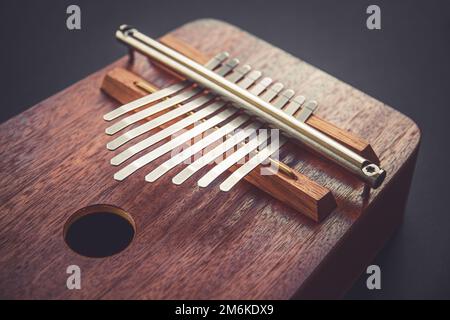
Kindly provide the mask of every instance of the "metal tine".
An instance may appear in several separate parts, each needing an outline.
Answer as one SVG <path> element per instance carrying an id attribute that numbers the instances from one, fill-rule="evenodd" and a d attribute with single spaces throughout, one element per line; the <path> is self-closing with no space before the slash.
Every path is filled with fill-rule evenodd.
<path id="1" fill-rule="evenodd" d="M 193 162 L 176 175 L 172 180 L 173 183 L 178 185 L 182 183 L 202 168 L 210 163 L 218 157 L 237 145 L 242 142 L 263 125 L 259 122 L 252 122 L 238 132 L 228 137 L 226 141 L 217 146 Z M 253 86 L 250 90 L 251 94 L 259 95 L 272 83 L 272 79 L 266 77 Z"/>
<path id="2" fill-rule="evenodd" d="M 243 178 L 260 164 L 263 162 L 284 145 L 287 141 L 286 137 L 280 136 L 279 143 L 275 143 L 272 140 L 270 145 L 261 150 L 253 157 L 247 162 L 231 174 L 226 180 L 221 183 L 220 188 L 223 191 L 228 191 L 234 186 Z M 299 120 L 304 122 L 307 120 L 301 112 L 299 112 L 296 117 Z M 316 102 L 312 100 L 311 105 L 313 106 L 317 106 Z"/>
<path id="3" fill-rule="evenodd" d="M 250 86 L 261 77 L 262 73 L 259 71 L 255 71 L 257 70 L 253 71 L 246 77 L 240 82 L 239 81 L 238 85 L 243 88 L 247 88 Z"/>
<path id="4" fill-rule="evenodd" d="M 208 94 L 203 96 L 202 96 L 195 99 L 158 117 L 147 122 L 129 131 L 115 139 L 106 145 L 109 150 L 114 150 L 131 140 L 165 123 L 178 117 L 202 106 L 216 98 L 213 94 Z M 240 77 L 244 76 L 249 70 L 247 65 L 242 67 L 236 68 L 236 71 L 230 74 L 230 77 L 236 73 L 240 75 Z M 238 80 L 241 78 L 238 78 L 234 77 Z"/>
<path id="5" fill-rule="evenodd" d="M 301 95 L 297 96 L 293 99 L 290 102 L 285 108 L 284 111 L 285 112 L 288 114 L 294 115 L 300 108 L 303 104 L 305 101 L 305 97 Z"/>
<path id="6" fill-rule="evenodd" d="M 118 165 L 141 151 L 162 140 L 203 118 L 208 115 L 213 113 L 227 104 L 223 101 L 216 101 L 190 116 L 181 120 L 159 132 L 143 140 L 137 144 L 129 148 L 110 160 L 112 165 Z M 219 117 L 214 117 L 206 121 L 202 124 L 197 127 L 199 127 L 206 123 L 215 125 L 225 120 L 223 115 Z M 177 141 L 183 141 L 181 144 L 189 140 L 190 132 L 198 128 L 196 127 L 174 139 L 180 139 Z M 233 114 L 237 112 L 237 109 L 231 107 L 227 109 Z M 135 161 L 130 165 L 128 167 L 139 162 L 142 157 Z M 146 159 L 151 159 L 149 155 Z M 205 127 L 205 131 L 209 128 Z M 202 130 L 197 135 L 203 132 Z M 130 174 L 135 171 L 134 169 Z M 182 140 L 186 138 L 188 140 Z M 122 175 L 118 175 L 120 178 Z M 160 147 L 166 146 L 164 145 Z"/>
<path id="7" fill-rule="evenodd" d="M 235 83 L 242 79 L 243 78 L 251 71 L 251 67 L 248 65 L 244 65 L 244 66 L 237 68 L 234 69 L 232 73 L 227 76 L 228 80 Z"/>
<path id="8" fill-rule="evenodd" d="M 135 110 L 144 106 L 167 97 L 182 90 L 193 84 L 188 81 L 183 81 L 145 96 L 139 99 L 135 100 L 116 109 L 104 115 L 104 120 L 109 121 L 113 120 L 131 111 Z M 223 52 L 218 54 L 213 58 L 205 65 L 208 69 L 213 70 L 222 64 L 225 60 L 229 58 L 229 54 L 227 52 Z"/>
<path id="9" fill-rule="evenodd" d="M 136 113 L 125 118 L 111 126 L 107 128 L 105 132 L 109 135 L 112 135 L 125 128 L 135 123 L 151 116 L 162 111 L 173 107 L 193 97 L 203 91 L 203 88 L 199 87 L 195 88 L 191 88 L 180 93 L 166 100 L 160 102 Z M 231 70 L 239 64 L 239 59 L 231 59 L 221 66 L 216 72 L 218 75 L 224 76 L 230 72 Z"/>
<path id="10" fill-rule="evenodd" d="M 197 182 L 200 187 L 205 187 L 207 186 L 233 165 L 248 154 L 258 149 L 261 145 L 267 141 L 269 137 L 263 132 L 264 134 L 260 133 L 256 136 L 258 136 L 257 142 L 253 141 L 246 144 L 237 151 L 223 161 L 217 165 L 207 173 Z M 277 99 L 278 104 L 277 107 L 282 108 L 288 101 L 284 99 Z M 273 99 L 273 94 L 267 94 L 267 92 L 272 92 L 275 90 L 270 88 L 265 92 L 265 99 Z M 282 88 L 282 85 L 278 83 L 273 86 L 276 86 L 275 91 Z M 293 96 L 295 92 L 287 90 L 284 93 L 287 91 L 287 96 Z M 266 156 L 263 161 L 269 157 Z M 269 151 L 265 151 L 266 154 Z"/>
<path id="11" fill-rule="evenodd" d="M 308 118 L 312 115 L 315 110 L 317 109 L 318 105 L 317 101 L 313 100 L 311 100 L 304 104 L 304 105 L 300 111 L 296 116 L 299 121 L 306 122 Z"/>
<path id="12" fill-rule="evenodd" d="M 283 88 L 284 86 L 282 83 L 278 82 L 276 83 L 267 89 L 261 97 L 264 100 L 269 102 L 275 98 Z"/>
<path id="13" fill-rule="evenodd" d="M 220 139 L 225 137 L 238 128 L 250 119 L 250 116 L 246 115 L 240 115 L 230 122 L 209 135 L 200 140 L 177 155 L 168 160 L 148 174 L 145 181 L 152 182 L 156 180 L 171 169 L 185 160 Z M 253 71 L 246 76 L 237 84 L 244 88 L 248 87 L 261 77 L 261 72 L 257 71 Z M 251 69 L 247 66 L 247 72 Z"/>
<path id="14" fill-rule="evenodd" d="M 293 90 L 289 89 L 284 91 L 283 91 L 272 105 L 280 109 L 288 103 L 291 98 L 295 95 L 295 92 Z"/>
<path id="15" fill-rule="evenodd" d="M 265 89 L 271 85 L 273 81 L 271 78 L 267 77 L 264 78 L 253 86 L 250 90 L 251 93 L 259 96 Z"/>

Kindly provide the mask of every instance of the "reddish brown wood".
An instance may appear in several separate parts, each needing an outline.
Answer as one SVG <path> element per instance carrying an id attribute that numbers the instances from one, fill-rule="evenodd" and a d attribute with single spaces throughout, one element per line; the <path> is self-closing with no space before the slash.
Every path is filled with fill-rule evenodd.
<path id="1" fill-rule="evenodd" d="M 106 73 L 115 67 L 127 67 L 126 59 L 122 59 L 39 104 L 0 126 L 1 176 L 0 207 L 0 298 L 103 298 L 247 298 L 338 297 L 360 273 L 400 222 L 420 138 L 419 130 L 411 120 L 393 109 L 305 63 L 230 25 L 212 20 L 200 20 L 177 29 L 172 34 L 208 55 L 225 50 L 282 81 L 288 86 L 312 99 L 320 101 L 318 116 L 371 142 L 388 174 L 385 183 L 368 198 L 362 197 L 362 183 L 329 162 L 298 148 L 288 152 L 282 159 L 303 174 L 331 190 L 336 197 L 338 208 L 321 223 L 314 223 L 244 181 L 228 193 L 219 192 L 217 183 L 208 189 L 198 189 L 194 181 L 178 186 L 172 185 L 170 175 L 153 184 L 144 182 L 145 169 L 119 184 L 112 177 L 115 169 L 108 164 L 111 154 L 104 148 L 109 138 L 103 133 L 107 125 L 102 119 L 103 114 L 117 107 L 117 103 L 100 92 L 101 82 Z M 73 213 L 85 206 L 102 203 L 115 205 L 130 213 L 136 224 L 137 234 L 131 245 L 122 253 L 103 259 L 93 259 L 80 256 L 68 249 L 63 239 L 63 226 Z M 146 59 L 137 56 L 136 63 L 129 69 L 160 87 L 172 80 L 150 65 Z M 72 264 L 80 265 L 82 272 L 82 290 L 69 291 L 66 287 L 66 267 Z"/>
<path id="2" fill-rule="evenodd" d="M 303 175 L 290 168 L 290 174 L 288 175 L 280 170 L 272 175 L 261 175 L 262 166 L 258 166 L 244 178 L 245 180 L 299 212 L 318 222 L 322 220 L 332 212 L 336 207 L 336 203 L 334 198 L 330 191 Z M 156 88 L 138 76 L 122 68 L 115 68 L 106 75 L 102 84 L 103 91 L 123 104 L 127 103 L 137 98 L 145 95 L 137 84 L 143 84 L 149 87 L 154 92 Z M 235 165 L 229 169 L 234 172 L 240 165 Z M 169 124 L 165 124 L 160 127 L 165 128 Z M 168 123 L 176 122 L 176 119 Z"/>

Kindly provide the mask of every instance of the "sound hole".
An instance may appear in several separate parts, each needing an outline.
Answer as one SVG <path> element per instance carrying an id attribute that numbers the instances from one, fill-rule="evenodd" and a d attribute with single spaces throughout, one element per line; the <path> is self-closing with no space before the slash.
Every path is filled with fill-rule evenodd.
<path id="1" fill-rule="evenodd" d="M 64 238 L 66 243 L 72 250 L 81 255 L 88 257 L 99 258 L 111 256 L 124 250 L 132 242 L 135 232 L 135 224 L 131 216 L 126 212 L 119 208 L 107 205 L 97 205 L 86 207 L 73 214 L 66 224 L 64 230 Z"/>

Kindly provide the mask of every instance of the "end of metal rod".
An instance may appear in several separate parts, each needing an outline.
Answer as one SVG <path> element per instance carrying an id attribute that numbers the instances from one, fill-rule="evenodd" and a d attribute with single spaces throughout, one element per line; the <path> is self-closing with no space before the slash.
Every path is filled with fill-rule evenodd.
<path id="1" fill-rule="evenodd" d="M 125 24 L 124 24 L 120 26 L 118 30 L 125 33 L 126 32 L 130 31 L 131 30 L 136 29 L 133 26 Z"/>
<path id="2" fill-rule="evenodd" d="M 125 24 L 124 24 L 120 26 L 116 32 L 116 38 L 119 42 L 124 43 L 128 46 L 128 55 L 129 57 L 128 62 L 129 64 L 133 64 L 135 60 L 135 53 L 134 49 L 130 46 L 128 45 L 126 40 L 128 36 L 132 36 L 135 29 L 135 28 L 129 25 Z"/>
<path id="3" fill-rule="evenodd" d="M 124 42 L 124 39 L 129 36 L 132 36 L 134 31 L 136 30 L 133 26 L 125 24 L 123 24 L 117 29 L 116 34 L 115 33 L 117 39 L 123 42 Z"/>
<path id="4" fill-rule="evenodd" d="M 362 171 L 367 178 L 368 181 L 373 189 L 377 189 L 383 182 L 386 176 L 386 171 L 381 168 L 375 164 L 371 163 L 365 165 L 362 169 Z"/>

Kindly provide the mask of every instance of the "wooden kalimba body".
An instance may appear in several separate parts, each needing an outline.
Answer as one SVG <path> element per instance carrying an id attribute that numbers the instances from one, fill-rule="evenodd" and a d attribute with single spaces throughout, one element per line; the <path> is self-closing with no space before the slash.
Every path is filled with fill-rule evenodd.
<path id="1" fill-rule="evenodd" d="M 135 53 L 131 61 L 126 57 L 90 76 L 0 126 L 2 157 L 1 219 L 0 296 L 4 298 L 186 298 L 190 299 L 297 298 L 334 298 L 342 296 L 401 222 L 412 176 L 420 139 L 419 129 L 409 118 L 327 74 L 230 25 L 212 20 L 201 20 L 185 25 L 161 38 L 160 42 L 202 65 L 209 66 L 217 74 L 302 122 L 300 126 L 310 127 L 343 146 L 362 159 L 387 171 L 386 179 L 373 182 L 373 190 L 353 172 L 321 156 L 323 151 L 289 142 L 281 147 L 278 160 L 269 151 L 263 160 L 279 165 L 273 174 L 261 175 L 262 165 L 248 166 L 251 159 L 272 146 L 258 145 L 260 141 L 242 133 L 235 144 L 220 148 L 219 144 L 228 142 L 235 126 L 264 127 L 253 118 L 215 92 L 209 98 L 198 83 L 182 82 L 185 87 L 180 89 L 180 76 L 168 67 Z M 108 210 L 128 221 L 134 233 L 131 243 L 115 254 L 95 258 L 66 245 L 72 225 L 89 214 Z M 233 157 L 232 152 L 221 162 L 205 165 L 185 164 L 185 160 L 207 147 L 221 155 L 223 150 L 238 151 L 253 143 L 253 147 L 236 159 L 247 156 L 247 162 L 236 164 L 232 160 L 220 170 L 215 168 Z M 78 265 L 82 272 L 82 290 L 68 290 L 66 268 L 71 265 Z M 143 97 L 151 102 L 134 109 L 127 104 Z M 169 143 L 174 147 L 185 146 L 178 157 L 170 155 Z M 160 94 L 172 86 L 176 90 L 166 95 Z M 96 232 L 99 238 L 105 231 L 100 227 Z M 174 134 L 186 128 L 185 136 Z M 217 57 L 215 66 L 210 65 L 212 57 Z M 229 52 L 230 57 L 220 56 L 220 52 Z M 215 129 L 206 135 L 201 134 L 208 129 Z"/>

